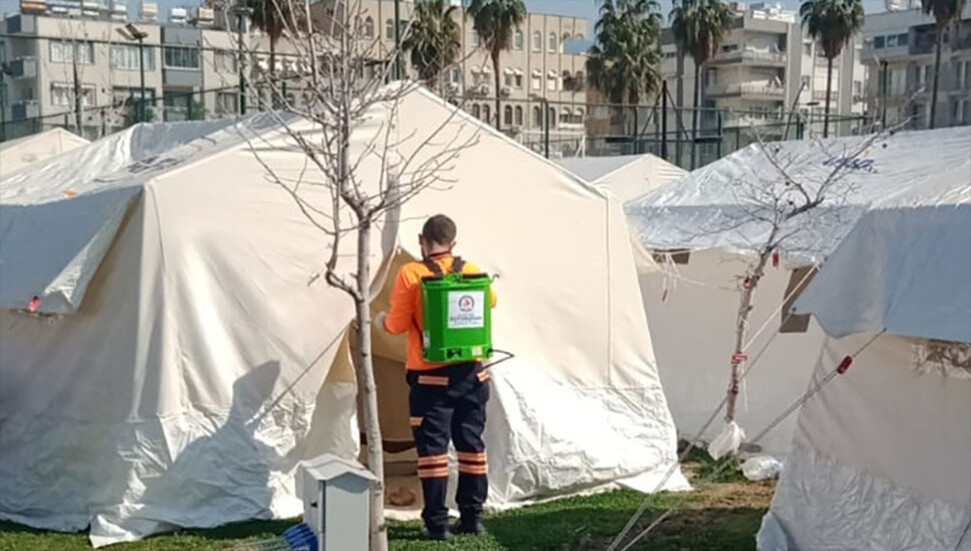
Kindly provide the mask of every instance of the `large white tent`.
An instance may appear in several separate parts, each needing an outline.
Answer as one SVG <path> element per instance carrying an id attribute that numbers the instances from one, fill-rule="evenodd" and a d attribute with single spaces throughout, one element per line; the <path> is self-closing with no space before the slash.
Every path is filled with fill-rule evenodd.
<path id="1" fill-rule="evenodd" d="M 678 180 L 686 175 L 687 171 L 653 154 L 601 157 L 567 157 L 555 160 L 558 164 L 589 182 L 609 191 L 623 203 L 644 195 Z"/>
<path id="2" fill-rule="evenodd" d="M 241 121 L 140 125 L 65 155 L 33 171 L 4 182 L 0 194 L 4 230 L 0 244 L 0 447 L 0 517 L 43 528 L 77 530 L 89 526 L 96 546 L 136 538 L 177 526 L 211 526 L 241 519 L 292 516 L 301 511 L 291 486 L 296 461 L 327 451 L 351 457 L 356 453 L 355 391 L 347 334 L 354 303 L 314 278 L 330 243 L 305 217 L 289 195 L 272 182 L 266 167 L 285 180 L 321 178 L 269 117 Z M 624 479 L 639 488 L 654 489 L 675 465 L 675 432 L 656 371 L 650 336 L 639 296 L 626 225 L 619 203 L 422 90 L 406 96 L 396 110 L 378 106 L 357 126 L 352 139 L 356 152 L 365 152 L 392 122 L 399 158 L 421 161 L 451 143 L 476 138 L 449 166 L 448 185 L 429 189 L 384 221 L 372 244 L 378 310 L 387 295 L 388 270 L 419 254 L 415 237 L 425 216 L 445 211 L 458 221 L 460 253 L 500 278 L 493 328 L 495 345 L 517 356 L 494 369 L 487 436 L 490 460 L 490 503 L 499 506 L 582 490 Z M 403 379 L 401 343 L 375 333 L 379 367 Z M 379 388 L 385 429 L 406 423 L 399 394 Z M 360 165 L 364 179 L 378 181 L 380 162 L 368 156 Z M 307 199 L 319 207 L 330 204 L 326 192 L 311 186 Z M 340 268 L 352 270 L 353 254 L 340 255 Z M 685 487 L 677 472 L 665 486 Z M 353 235 L 343 243 L 353 251 Z"/>
<path id="3" fill-rule="evenodd" d="M 0 143 L 0 180 L 6 179 L 18 172 L 27 165 L 43 161 L 91 142 L 66 130 L 59 128 L 55 128 L 50 130 L 21 138 Z"/>
<path id="4" fill-rule="evenodd" d="M 971 172 L 967 172 L 965 182 L 935 205 L 920 200 L 909 206 L 871 211 L 861 219 L 796 303 L 797 312 L 814 315 L 827 334 L 824 350 L 815 365 L 814 387 L 848 356 L 855 356 L 848 371 L 827 383 L 801 407 L 785 470 L 758 536 L 760 551 L 818 549 L 971 551 Z"/>
<path id="5" fill-rule="evenodd" d="M 730 357 L 733 351 L 742 279 L 755 245 L 764 241 L 769 226 L 745 217 L 752 208 L 740 192 L 739 182 L 779 185 L 782 179 L 777 168 L 756 144 L 697 170 L 679 181 L 626 205 L 631 230 L 661 261 L 659 270 L 641 273 L 641 287 L 665 392 L 681 438 L 694 438 L 725 395 L 729 382 Z M 784 332 L 779 331 L 787 309 L 783 299 L 795 297 L 795 289 L 811 280 L 811 267 L 826 257 L 845 236 L 862 213 L 876 206 L 916 202 L 935 203 L 937 196 L 967 184 L 971 168 L 971 127 L 919 132 L 905 132 L 883 137 L 850 163 L 829 202 L 812 214 L 794 220 L 804 229 L 786 243 L 778 267 L 769 267 L 757 290 L 749 322 L 751 342 L 747 350 L 752 370 L 744 381 L 738 403 L 737 420 L 750 437 L 764 428 L 804 392 L 826 337 L 816 322 L 806 318 L 790 318 Z M 860 147 L 868 137 L 860 136 L 819 141 L 811 140 L 770 144 L 777 158 L 785 163 L 789 176 L 818 186 L 832 170 L 833 164 Z M 787 451 L 796 420 L 791 416 L 757 443 L 765 451 L 780 458 Z M 710 441 L 724 425 L 717 419 L 701 437 Z"/>

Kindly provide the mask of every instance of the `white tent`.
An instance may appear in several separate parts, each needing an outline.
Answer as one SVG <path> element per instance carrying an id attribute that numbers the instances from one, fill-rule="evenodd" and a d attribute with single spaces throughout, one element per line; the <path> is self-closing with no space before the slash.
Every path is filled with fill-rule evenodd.
<path id="1" fill-rule="evenodd" d="M 86 139 L 60 128 L 55 128 L 47 131 L 17 139 L 0 143 L 0 180 L 10 177 L 27 165 L 45 160 L 89 143 Z"/>
<path id="2" fill-rule="evenodd" d="M 557 164 L 599 187 L 608 190 L 623 203 L 641 196 L 678 180 L 686 175 L 687 171 L 652 154 L 603 157 L 568 157 L 555 160 Z"/>
<path id="3" fill-rule="evenodd" d="M 659 255 L 665 260 L 655 272 L 641 274 L 641 287 L 665 392 L 680 436 L 691 438 L 697 434 L 727 391 L 740 289 L 739 276 L 744 273 L 753 245 L 764 241 L 768 226 L 754 222 L 738 223 L 748 207 L 738 192 L 738 181 L 779 183 L 778 171 L 755 144 L 697 170 L 680 181 L 626 205 L 629 223 L 647 250 L 681 254 Z M 878 141 L 851 165 L 839 187 L 841 198 L 799 221 L 806 228 L 789 242 L 778 267 L 770 267 L 759 285 L 749 321 L 752 341 L 747 350 L 752 371 L 742 385 L 737 412 L 738 422 L 753 437 L 803 393 L 826 337 L 815 322 L 805 318 L 791 318 L 785 332 L 779 332 L 785 310 L 784 299 L 811 277 L 809 267 L 821 260 L 839 243 L 862 213 L 875 206 L 919 202 L 932 203 L 966 183 L 971 172 L 971 127 L 899 133 Z M 807 182 L 821 182 L 832 169 L 832 163 L 860 146 L 865 137 L 851 137 L 820 141 L 798 141 L 776 144 L 778 157 L 787 161 L 790 174 Z M 792 416 L 758 442 L 762 449 L 780 458 L 787 451 L 796 420 Z M 709 440 L 724 426 L 718 419 L 701 438 Z"/>
<path id="4" fill-rule="evenodd" d="M 234 125 L 223 122 L 140 125 L 71 153 L 4 184 L 0 200 L 5 227 L 0 244 L 0 380 L 0 517 L 58 531 L 88 527 L 95 545 L 133 539 L 176 526 L 212 526 L 241 519 L 295 516 L 301 508 L 293 493 L 292 474 L 296 460 L 328 451 L 351 457 L 356 453 L 355 392 L 346 336 L 354 305 L 347 297 L 313 278 L 329 243 L 306 219 L 289 196 L 272 182 L 254 152 L 282 178 L 321 178 L 269 119 L 256 117 Z M 352 135 L 355 151 L 363 151 L 390 121 L 402 159 L 435 133 L 416 163 L 455 139 L 477 134 L 477 143 L 461 152 L 448 173 L 449 190 L 429 189 L 385 222 L 373 242 L 377 310 L 383 308 L 387 270 L 418 254 L 415 237 L 425 216 L 444 211 L 458 220 L 460 253 L 500 276 L 493 334 L 496 345 L 517 355 L 494 369 L 487 435 L 490 459 L 490 501 L 497 507 L 587 489 L 630 477 L 633 486 L 652 490 L 675 463 L 675 432 L 656 372 L 650 337 L 639 298 L 626 226 L 618 203 L 424 91 L 408 95 L 396 110 L 376 108 Z M 401 341 L 381 338 L 376 344 L 380 380 L 403 381 Z M 407 423 L 400 386 L 380 388 L 384 430 L 393 436 Z M 380 164 L 369 156 L 361 165 L 365 179 L 377 181 Z M 329 204 L 324 190 L 305 197 L 319 207 Z M 685 487 L 679 472 L 667 487 Z M 351 269 L 352 255 L 341 255 L 341 265 Z"/>
<path id="5" fill-rule="evenodd" d="M 848 371 L 825 385 L 802 406 L 785 469 L 758 536 L 760 551 L 817 549 L 971 551 L 971 172 L 963 184 L 944 203 L 873 211 L 865 215 L 824 266 L 795 306 L 799 312 L 814 315 L 828 334 L 825 347 L 816 364 L 814 381 L 821 380 L 848 355 L 856 357 Z"/>

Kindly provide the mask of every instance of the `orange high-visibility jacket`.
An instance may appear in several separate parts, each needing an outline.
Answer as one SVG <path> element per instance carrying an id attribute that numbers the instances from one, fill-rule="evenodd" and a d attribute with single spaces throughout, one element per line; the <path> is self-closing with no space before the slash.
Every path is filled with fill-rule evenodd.
<path id="1" fill-rule="evenodd" d="M 391 299 L 390 311 L 385 320 L 385 329 L 393 334 L 409 333 L 406 347 L 407 355 L 406 369 L 422 371 L 443 367 L 443 364 L 426 363 L 423 359 L 422 343 L 423 315 L 421 300 L 421 278 L 436 275 L 421 262 L 412 262 L 401 268 L 395 281 Z M 450 273 L 454 258 L 451 254 L 432 255 L 432 260 L 437 263 L 444 273 Z M 462 268 L 462 274 L 472 274 L 481 273 L 481 269 L 467 261 Z M 491 291 L 491 307 L 496 307 L 496 293 Z"/>

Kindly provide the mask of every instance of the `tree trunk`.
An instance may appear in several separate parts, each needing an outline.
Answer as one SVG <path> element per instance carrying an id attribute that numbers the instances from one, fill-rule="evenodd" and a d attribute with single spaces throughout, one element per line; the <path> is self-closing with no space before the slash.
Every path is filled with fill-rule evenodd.
<path id="1" fill-rule="evenodd" d="M 701 70 L 703 62 L 699 63 L 695 61 L 695 84 L 694 91 L 692 121 L 691 169 L 696 168 L 697 154 L 696 156 L 697 140 L 697 132 L 702 84 L 701 79 Z"/>
<path id="2" fill-rule="evenodd" d="M 370 221 L 363 220 L 358 231 L 358 241 L 356 287 L 359 295 L 355 302 L 356 313 L 359 329 L 356 333 L 356 346 L 357 350 L 356 375 L 363 413 L 367 443 L 368 468 L 375 476 L 377 480 L 371 490 L 370 525 L 370 551 L 388 551 L 386 520 L 384 516 L 384 501 L 385 487 L 382 438 L 378 413 L 378 401 L 371 349 L 370 288 Z"/>
<path id="3" fill-rule="evenodd" d="M 675 102 L 674 108 L 676 113 L 680 110 L 683 110 L 684 102 L 684 64 L 685 56 L 682 48 L 678 46 L 677 53 L 677 76 Z M 681 166 L 682 158 L 682 147 L 680 137 L 676 129 L 676 136 L 679 136 L 675 143 L 675 164 Z"/>
<path id="4" fill-rule="evenodd" d="M 741 374 L 741 366 L 744 361 L 741 356 L 744 352 L 745 339 L 747 332 L 749 315 L 753 307 L 752 302 L 756 289 L 764 273 L 765 267 L 774 250 L 774 246 L 766 245 L 760 252 L 758 259 L 753 270 L 746 274 L 746 278 L 743 282 L 743 289 L 740 298 L 736 328 L 736 340 L 731 362 L 731 374 L 730 385 L 727 393 L 726 422 L 734 421 L 736 404 Z M 779 228 L 774 228 L 770 234 L 767 244 L 773 244 Z"/>
<path id="5" fill-rule="evenodd" d="M 494 73 L 495 93 L 495 115 L 496 119 L 495 126 L 497 130 L 501 130 L 500 93 L 500 87 L 501 77 L 499 71 L 500 52 L 494 50 L 491 54 Z"/>
<path id="6" fill-rule="evenodd" d="M 826 93 L 824 113 L 824 120 L 823 139 L 828 137 L 830 114 L 831 92 L 833 58 L 828 56 L 827 61 L 827 76 Z"/>
<path id="7" fill-rule="evenodd" d="M 932 95 L 930 109 L 930 115 L 929 128 L 934 129 L 936 125 L 936 117 L 940 67 L 940 61 L 941 57 L 943 28 L 938 26 L 937 32 L 935 56 L 934 75 L 932 87 Z"/>

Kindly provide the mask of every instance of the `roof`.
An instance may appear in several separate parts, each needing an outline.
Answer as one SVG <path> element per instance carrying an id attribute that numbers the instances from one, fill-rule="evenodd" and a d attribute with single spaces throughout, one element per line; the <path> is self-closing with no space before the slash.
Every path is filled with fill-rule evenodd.
<path id="1" fill-rule="evenodd" d="M 843 180 L 832 188 L 830 200 L 818 208 L 791 221 L 787 229 L 800 229 L 784 246 L 788 263 L 815 263 L 825 258 L 851 229 L 860 215 L 871 208 L 909 205 L 926 206 L 955 203 L 971 195 L 971 126 L 927 131 L 901 132 L 878 139 L 843 172 Z M 629 223 L 646 247 L 658 249 L 717 249 L 737 253 L 750 253 L 766 240 L 770 226 L 753 218 L 749 192 L 771 190 L 780 192 L 787 182 L 757 143 L 690 173 L 680 181 L 626 204 Z M 845 158 L 865 144 L 865 135 L 824 140 L 793 141 L 769 144 L 780 163 L 786 163 L 788 174 L 815 192 L 832 171 L 834 161 Z"/>
<path id="2" fill-rule="evenodd" d="M 26 166 L 61 154 L 90 143 L 89 141 L 68 131 L 61 128 L 55 128 L 47 131 L 8 141 L 0 142 L 0 179 L 6 179 L 18 172 Z"/>
<path id="3" fill-rule="evenodd" d="M 315 458 L 301 462 L 301 467 L 318 480 L 332 480 L 343 475 L 350 474 L 369 481 L 375 481 L 378 479 L 359 462 L 343 459 L 331 454 L 324 454 Z"/>
<path id="4" fill-rule="evenodd" d="M 902 207 L 873 210 L 864 215 L 835 251 L 795 304 L 795 312 L 813 314 L 827 333 L 837 338 L 856 333 L 887 331 L 895 335 L 971 343 L 971 198 L 965 196 L 959 203 L 952 205 Z"/>
<path id="5" fill-rule="evenodd" d="M 682 178 L 687 174 L 685 170 L 653 154 L 598 157 L 577 157 L 558 159 L 557 164 L 601 188 L 606 189 L 623 202 L 634 199 Z"/>

